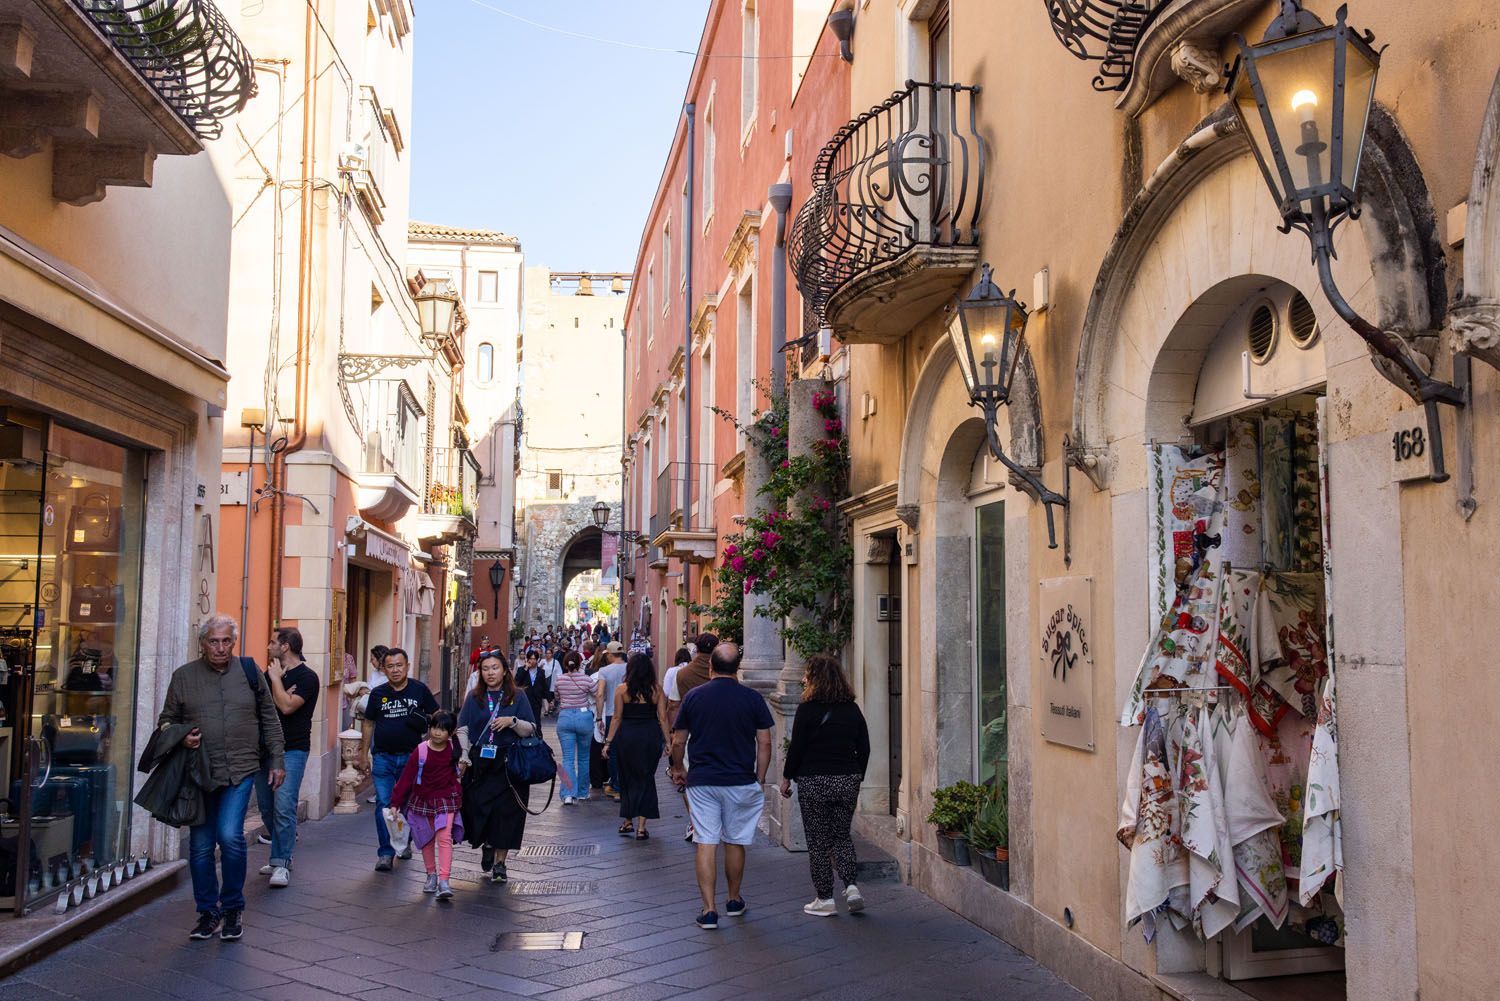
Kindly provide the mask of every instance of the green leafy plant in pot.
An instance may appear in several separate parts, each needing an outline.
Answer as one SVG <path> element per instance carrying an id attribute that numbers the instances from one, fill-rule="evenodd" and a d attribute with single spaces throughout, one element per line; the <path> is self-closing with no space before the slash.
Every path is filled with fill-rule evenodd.
<path id="1" fill-rule="evenodd" d="M 946 860 L 958 865 L 970 865 L 967 841 L 967 831 L 988 796 L 983 788 L 967 781 L 959 781 L 934 790 L 932 808 L 926 820 L 937 828 L 940 855 Z"/>
<path id="2" fill-rule="evenodd" d="M 978 866 L 987 882 L 1008 890 L 1008 786 L 1003 774 L 997 781 L 995 788 L 989 792 L 967 829 L 967 840 L 971 855 L 978 860 Z"/>

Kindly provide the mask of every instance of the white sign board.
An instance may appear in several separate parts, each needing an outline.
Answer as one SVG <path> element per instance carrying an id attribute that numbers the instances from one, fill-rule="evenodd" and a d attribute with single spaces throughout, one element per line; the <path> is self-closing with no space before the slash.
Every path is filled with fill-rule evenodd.
<path id="1" fill-rule="evenodd" d="M 1040 698 L 1036 709 L 1044 740 L 1092 752 L 1096 750 L 1093 714 L 1094 664 L 1092 654 L 1091 577 L 1068 577 L 1040 581 L 1039 590 L 1040 628 Z"/>
<path id="2" fill-rule="evenodd" d="M 219 488 L 219 504 L 224 505 L 245 505 L 247 501 L 249 471 L 222 472 Z"/>
<path id="3" fill-rule="evenodd" d="M 1395 483 L 1429 478 L 1433 471 L 1434 455 L 1428 432 L 1424 408 L 1418 407 L 1399 412 L 1392 417 L 1390 445 L 1392 460 L 1392 477 Z"/>

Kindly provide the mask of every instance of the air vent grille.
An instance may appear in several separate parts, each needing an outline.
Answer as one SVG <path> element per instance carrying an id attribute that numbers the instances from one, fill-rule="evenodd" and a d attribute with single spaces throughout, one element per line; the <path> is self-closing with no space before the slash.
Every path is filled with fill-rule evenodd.
<path id="1" fill-rule="evenodd" d="M 1306 347 L 1317 339 L 1319 332 L 1316 314 L 1310 302 L 1298 291 L 1293 296 L 1289 308 L 1288 316 L 1291 338 L 1299 347 Z"/>
<path id="2" fill-rule="evenodd" d="M 1258 362 L 1265 362 L 1274 350 L 1276 331 L 1275 315 L 1270 305 L 1264 303 L 1255 307 L 1250 317 L 1248 328 L 1248 346 L 1252 359 Z"/>

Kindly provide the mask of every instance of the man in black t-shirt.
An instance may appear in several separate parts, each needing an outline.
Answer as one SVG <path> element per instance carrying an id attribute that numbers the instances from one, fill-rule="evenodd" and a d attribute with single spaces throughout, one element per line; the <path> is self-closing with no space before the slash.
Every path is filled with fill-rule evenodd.
<path id="1" fill-rule="evenodd" d="M 269 876 L 269 886 L 278 888 L 288 886 L 297 834 L 297 809 L 301 784 L 310 751 L 311 722 L 321 686 L 316 673 L 308 667 L 302 655 L 303 640 L 299 630 L 287 626 L 277 630 L 268 644 L 268 660 L 264 678 L 278 712 L 286 745 L 285 758 L 286 779 L 274 790 L 269 783 L 266 768 L 262 768 L 255 784 L 260 814 L 271 843 L 270 861 L 259 872 Z"/>
<path id="2" fill-rule="evenodd" d="M 370 691 L 364 715 L 364 743 L 362 749 L 374 783 L 376 795 L 375 819 L 378 839 L 376 871 L 391 872 L 395 855 L 383 812 L 390 803 L 392 793 L 410 755 L 425 736 L 428 719 L 440 706 L 425 683 L 409 678 L 409 662 L 404 649 L 392 648 L 387 652 L 384 665 L 388 681 Z M 410 845 L 402 857 L 410 858 Z"/>

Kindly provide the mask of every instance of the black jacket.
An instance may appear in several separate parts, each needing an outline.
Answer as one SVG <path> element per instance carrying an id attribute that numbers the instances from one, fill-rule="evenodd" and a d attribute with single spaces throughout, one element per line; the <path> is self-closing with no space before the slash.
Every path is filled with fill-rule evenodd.
<path id="1" fill-rule="evenodd" d="M 183 745 L 183 740 L 193 728 L 193 724 L 162 724 L 152 733 L 138 765 L 138 771 L 151 773 L 142 785 L 134 801 L 158 820 L 173 827 L 193 826 L 205 822 L 207 814 L 205 792 L 212 784 L 209 764 L 203 745 L 191 750 Z"/>

